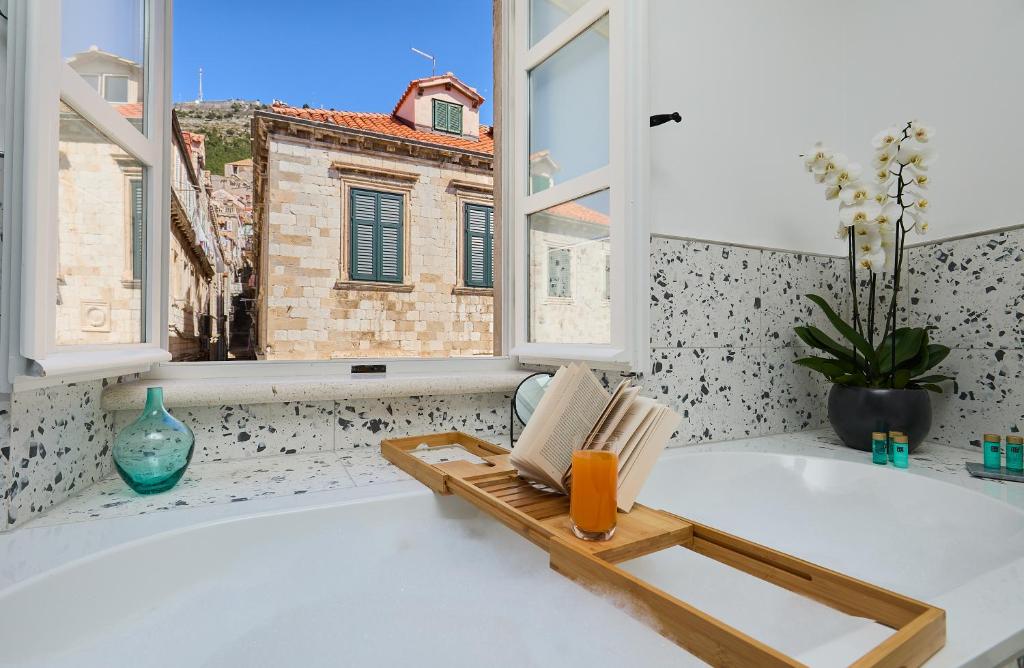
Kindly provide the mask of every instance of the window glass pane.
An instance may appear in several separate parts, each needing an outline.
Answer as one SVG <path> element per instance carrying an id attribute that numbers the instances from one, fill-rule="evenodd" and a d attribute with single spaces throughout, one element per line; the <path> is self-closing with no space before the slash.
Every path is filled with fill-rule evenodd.
<path id="1" fill-rule="evenodd" d="M 531 0 L 530 7 L 530 46 L 534 45 L 549 33 L 575 11 L 585 4 L 588 0 Z"/>
<path id="2" fill-rule="evenodd" d="M 529 75 L 530 98 L 529 141 L 529 193 L 535 193 L 607 165 L 609 157 L 609 20 L 605 16 L 531 71 Z"/>
<path id="3" fill-rule="evenodd" d="M 604 294 L 610 246 L 609 190 L 604 190 L 530 215 L 528 220 L 529 242 L 529 338 L 530 342 L 604 344 L 611 342 L 610 303 Z"/>
<path id="4" fill-rule="evenodd" d="M 142 342 L 142 300 L 145 270 L 145 197 L 143 165 L 106 137 L 71 108 L 62 102 L 59 129 L 59 209 L 56 341 L 59 345 L 125 344 Z"/>
<path id="5" fill-rule="evenodd" d="M 128 77 L 110 75 L 105 78 L 104 97 L 108 102 L 117 103 L 127 103 L 129 92 L 129 81 Z"/>
<path id="6" fill-rule="evenodd" d="M 127 119 L 142 130 L 145 99 L 145 0 L 63 0 L 61 7 L 61 24 L 62 56 L 69 65 L 99 91 L 98 85 L 94 84 L 95 78 L 102 80 L 105 89 L 101 94 Z"/>

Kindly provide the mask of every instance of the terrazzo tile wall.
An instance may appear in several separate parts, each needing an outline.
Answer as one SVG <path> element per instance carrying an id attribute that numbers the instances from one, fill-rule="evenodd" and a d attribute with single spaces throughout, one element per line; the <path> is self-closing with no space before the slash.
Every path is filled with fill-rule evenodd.
<path id="1" fill-rule="evenodd" d="M 953 348 L 941 370 L 956 377 L 956 383 L 942 396 L 933 396 L 933 426 L 930 438 L 950 446 L 980 448 L 980 436 L 987 431 L 1007 434 L 1024 432 L 1024 225 L 1012 229 L 953 240 L 925 244 L 908 250 L 911 319 L 916 323 L 935 325 L 934 339 Z"/>
<path id="2" fill-rule="evenodd" d="M 456 429 L 488 436 L 507 432 L 510 395 L 496 393 L 480 395 L 396 398 L 367 400 L 237 405 L 170 409 L 195 430 L 197 442 L 193 463 L 348 449 L 355 457 L 375 449 L 383 437 Z M 3 485 L 3 519 L 0 530 L 14 528 L 112 472 L 111 448 L 114 434 L 136 417 L 137 411 L 103 412 L 100 406 L 102 389 L 115 379 L 65 385 L 13 395 L 9 405 L 0 404 L 0 481 Z"/>
<path id="3" fill-rule="evenodd" d="M 0 465 L 3 469 L 0 479 L 3 485 L 3 515 L 0 530 L 11 528 L 41 513 L 81 489 L 97 481 L 110 472 L 112 464 L 109 455 L 113 434 L 113 416 L 103 412 L 100 406 L 100 395 L 108 380 L 97 380 L 87 382 L 62 385 L 39 390 L 14 393 L 0 415 Z"/>
<path id="4" fill-rule="evenodd" d="M 656 236 L 652 238 L 650 308 L 652 369 L 644 379 L 645 393 L 668 403 L 684 417 L 673 446 L 819 428 L 826 425 L 825 399 L 828 385 L 818 376 L 792 363 L 809 352 L 793 331 L 794 325 L 812 323 L 826 329 L 829 325 L 803 294 L 820 293 L 845 312 L 850 302 L 845 289 L 846 267 L 842 258 L 749 248 Z"/>
<path id="5" fill-rule="evenodd" d="M 377 448 L 382 438 L 455 430 L 487 436 L 508 432 L 510 396 L 501 392 L 477 395 L 462 395 L 313 402 L 285 402 L 281 403 L 172 408 L 170 412 L 193 428 L 197 437 L 193 462 L 223 461 L 243 458 L 364 448 Z M 138 411 L 119 411 L 114 414 L 115 433 L 134 419 Z"/>

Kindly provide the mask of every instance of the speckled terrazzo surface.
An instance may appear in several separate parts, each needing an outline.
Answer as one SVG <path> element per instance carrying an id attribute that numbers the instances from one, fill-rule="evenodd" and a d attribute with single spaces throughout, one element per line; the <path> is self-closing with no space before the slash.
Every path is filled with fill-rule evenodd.
<path id="1" fill-rule="evenodd" d="M 317 493 L 354 487 L 367 487 L 412 479 L 406 474 L 382 458 L 377 447 L 361 447 L 341 452 L 313 453 L 226 462 L 210 462 L 192 466 L 177 487 L 163 494 L 148 496 L 136 495 L 114 474 L 27 524 L 25 528 L 38 527 L 116 517 L 147 514 L 221 504 L 237 504 L 241 513 L 247 501 L 302 495 L 315 504 Z M 815 430 L 806 432 L 676 448 L 673 452 L 765 452 L 816 456 L 868 463 L 871 454 L 844 448 L 829 430 Z M 1024 508 L 1024 485 L 974 479 L 965 472 L 964 462 L 980 459 L 980 453 L 928 443 L 923 445 L 912 457 L 908 474 L 929 476 L 981 491 Z M 507 438 L 493 439 L 504 444 Z"/>

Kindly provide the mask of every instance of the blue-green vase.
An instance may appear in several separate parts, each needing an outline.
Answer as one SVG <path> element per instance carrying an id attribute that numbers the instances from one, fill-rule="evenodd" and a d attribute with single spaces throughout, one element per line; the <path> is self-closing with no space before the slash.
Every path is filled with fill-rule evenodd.
<path id="1" fill-rule="evenodd" d="M 194 448 L 194 435 L 191 429 L 168 413 L 163 405 L 163 392 L 161 387 L 150 387 L 147 392 L 146 404 L 140 416 L 116 435 L 112 454 L 116 468 L 123 480 L 135 491 L 141 494 L 151 494 L 165 491 L 173 487 L 183 475 L 191 459 Z"/>

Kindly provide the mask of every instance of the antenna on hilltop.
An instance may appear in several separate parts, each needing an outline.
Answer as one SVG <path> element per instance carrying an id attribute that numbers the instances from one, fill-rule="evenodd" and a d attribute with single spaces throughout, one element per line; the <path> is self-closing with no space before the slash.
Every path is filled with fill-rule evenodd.
<path id="1" fill-rule="evenodd" d="M 195 101 L 197 104 L 204 101 L 203 90 L 203 70 L 201 66 L 198 71 L 198 95 Z"/>
<path id="2" fill-rule="evenodd" d="M 411 51 L 425 58 L 430 60 L 432 64 L 432 71 L 431 76 L 436 76 L 436 59 L 435 57 L 416 48 L 412 46 Z"/>

